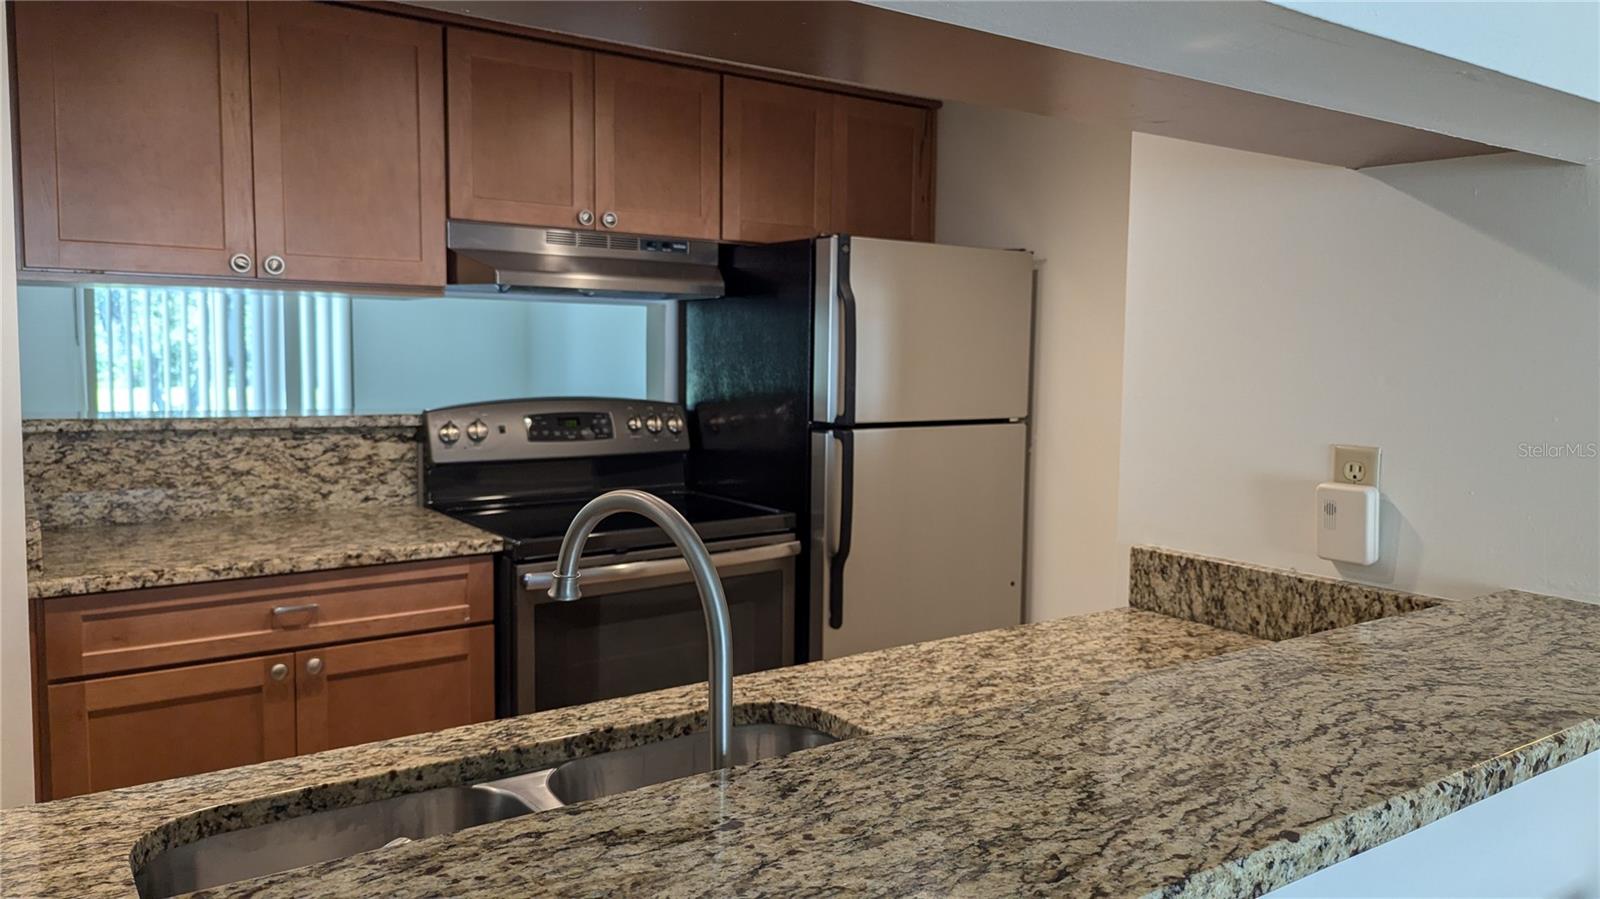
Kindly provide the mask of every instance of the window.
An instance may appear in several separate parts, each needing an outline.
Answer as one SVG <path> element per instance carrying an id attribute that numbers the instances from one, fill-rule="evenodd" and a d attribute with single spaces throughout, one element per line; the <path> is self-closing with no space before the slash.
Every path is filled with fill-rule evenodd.
<path id="1" fill-rule="evenodd" d="M 90 393 L 95 414 L 127 416 L 198 415 L 207 416 L 256 415 L 293 410 L 302 414 L 327 414 L 347 410 L 351 407 L 350 300 L 341 294 L 276 292 L 200 287 L 140 287 L 98 286 L 84 290 L 85 311 L 90 321 Z"/>

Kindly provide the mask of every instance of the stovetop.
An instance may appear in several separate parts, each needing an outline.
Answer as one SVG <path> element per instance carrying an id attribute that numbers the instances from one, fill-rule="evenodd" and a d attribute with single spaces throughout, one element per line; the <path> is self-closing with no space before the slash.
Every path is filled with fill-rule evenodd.
<path id="1" fill-rule="evenodd" d="M 506 539 L 508 552 L 516 562 L 554 557 L 574 516 L 592 496 L 576 496 L 552 501 L 450 511 L 451 516 Z M 795 515 L 780 510 L 685 489 L 646 489 L 669 503 L 692 524 L 702 540 L 708 541 L 794 531 Z M 671 545 L 668 537 L 648 519 L 629 513 L 619 513 L 601 520 L 585 546 L 585 555 L 600 552 L 622 552 Z"/>

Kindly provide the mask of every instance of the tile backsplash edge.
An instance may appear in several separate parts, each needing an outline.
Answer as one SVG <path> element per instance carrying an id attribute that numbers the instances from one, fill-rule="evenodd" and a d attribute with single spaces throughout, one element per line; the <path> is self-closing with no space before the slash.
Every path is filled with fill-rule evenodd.
<path id="1" fill-rule="evenodd" d="M 1129 605 L 1136 609 L 1160 613 L 1269 640 L 1282 640 L 1427 608 L 1439 604 L 1439 599 L 1396 590 L 1198 555 L 1154 546 L 1134 546 L 1130 560 Z"/>

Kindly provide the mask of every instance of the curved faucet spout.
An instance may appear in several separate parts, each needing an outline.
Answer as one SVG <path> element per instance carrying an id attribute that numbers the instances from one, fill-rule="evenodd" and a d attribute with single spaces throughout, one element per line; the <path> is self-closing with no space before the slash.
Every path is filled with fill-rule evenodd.
<path id="1" fill-rule="evenodd" d="M 697 586 L 707 626 L 709 675 L 708 686 L 708 728 L 711 744 L 711 771 L 727 767 L 731 741 L 732 714 L 731 623 L 722 584 L 705 546 L 688 521 L 667 502 L 645 491 L 625 489 L 605 493 L 583 506 L 571 522 L 561 544 L 548 595 L 557 601 L 574 601 L 581 597 L 580 573 L 577 566 L 587 540 L 600 521 L 616 513 L 640 514 L 660 527 L 684 555 Z"/>

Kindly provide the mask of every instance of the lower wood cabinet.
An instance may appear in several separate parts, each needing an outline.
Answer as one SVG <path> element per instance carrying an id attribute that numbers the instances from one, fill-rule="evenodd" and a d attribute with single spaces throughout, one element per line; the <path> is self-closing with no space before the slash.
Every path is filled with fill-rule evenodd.
<path id="1" fill-rule="evenodd" d="M 40 799 L 60 798 L 490 720 L 495 715 L 491 559 L 485 556 L 62 599 L 35 600 L 35 656 L 39 674 Z M 168 643 L 154 643 L 155 623 L 163 626 Z M 383 597 L 389 597 L 388 615 L 380 615 Z"/>
<path id="2" fill-rule="evenodd" d="M 284 654 L 51 685 L 47 688 L 49 753 L 48 798 L 58 798 L 291 756 L 296 753 L 296 702 L 292 655 Z"/>
<path id="3" fill-rule="evenodd" d="M 295 743 L 300 754 L 468 724 L 493 718 L 493 630 L 491 625 L 404 637 L 347 644 L 300 652 L 295 655 L 296 679 Z"/>

